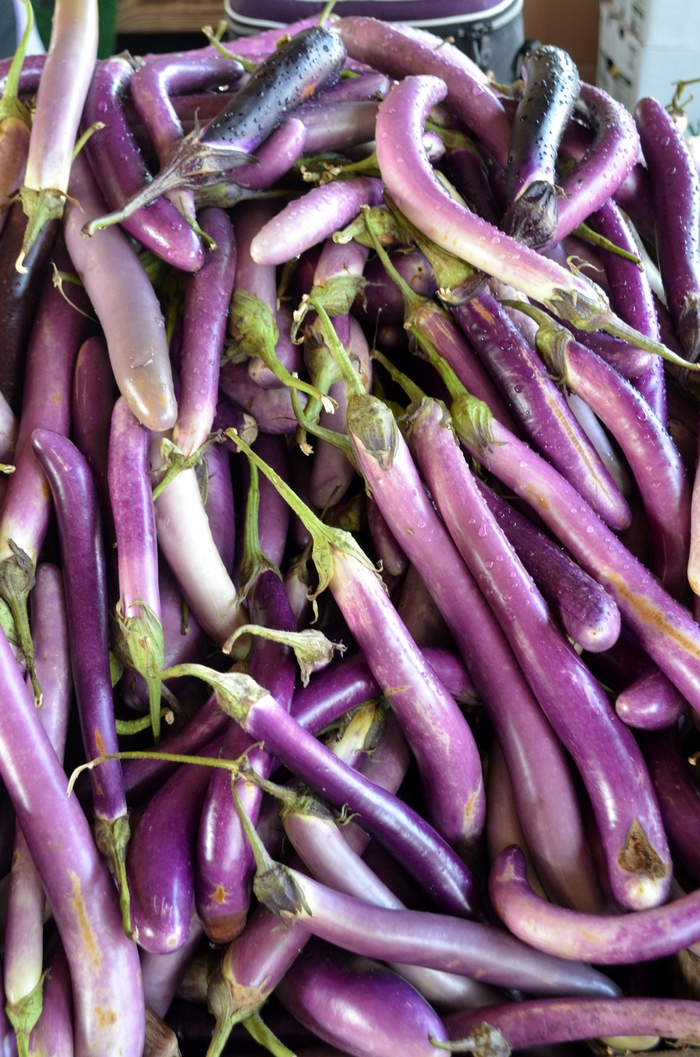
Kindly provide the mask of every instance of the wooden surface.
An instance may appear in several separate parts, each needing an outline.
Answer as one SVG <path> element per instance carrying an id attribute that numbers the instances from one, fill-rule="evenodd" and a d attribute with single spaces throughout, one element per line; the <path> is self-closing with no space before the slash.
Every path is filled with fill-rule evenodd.
<path id="1" fill-rule="evenodd" d="M 597 60 L 598 36 L 599 0 L 524 0 L 524 17 L 526 38 L 538 39 L 543 43 L 556 45 L 568 51 L 576 63 L 582 79 L 595 84 Z"/>
<path id="2" fill-rule="evenodd" d="M 216 25 L 224 16 L 223 0 L 119 0 L 117 20 L 117 33 L 188 33 L 197 32 L 205 25 Z"/>

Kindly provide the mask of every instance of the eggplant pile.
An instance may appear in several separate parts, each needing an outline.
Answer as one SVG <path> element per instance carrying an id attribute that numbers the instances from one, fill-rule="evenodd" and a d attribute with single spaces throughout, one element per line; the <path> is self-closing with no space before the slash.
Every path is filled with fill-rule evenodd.
<path id="1" fill-rule="evenodd" d="M 695 487 L 700 339 L 700 181 L 682 135 L 660 102 L 642 99 L 633 116 L 580 77 L 560 48 L 535 47 L 513 86 L 496 85 L 448 41 L 380 19 L 326 15 L 189 53 L 97 59 L 95 0 L 58 0 L 49 55 L 0 63 L 0 779 L 0 859 L 4 993 L 0 1053 L 45 1057 L 236 1053 L 426 1057 L 440 1049 L 502 1057 L 515 1050 L 595 1039 L 610 1052 L 700 1043 L 700 795 L 691 771 L 700 753 L 700 490 Z"/>

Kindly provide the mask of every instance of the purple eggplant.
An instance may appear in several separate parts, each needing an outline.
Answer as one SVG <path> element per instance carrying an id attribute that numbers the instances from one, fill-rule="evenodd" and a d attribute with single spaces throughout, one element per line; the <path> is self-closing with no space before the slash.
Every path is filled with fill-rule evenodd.
<path id="1" fill-rule="evenodd" d="M 689 874 L 696 879 L 700 877 L 700 859 L 698 839 L 700 832 L 700 796 L 689 774 L 676 730 L 670 727 L 653 733 L 639 732 L 638 738 L 657 796 L 674 857 Z"/>
<path id="2" fill-rule="evenodd" d="M 94 484 L 87 464 L 75 446 L 66 438 L 47 430 L 37 429 L 31 434 L 34 451 L 48 479 L 58 522 L 63 562 L 72 670 L 85 750 L 89 760 L 119 750 L 116 732 L 109 655 L 108 615 L 102 533 Z M 129 825 L 120 762 L 115 759 L 102 766 L 99 772 L 93 774 L 93 803 L 97 842 L 118 881 L 126 927 L 129 919 L 128 900 L 124 871 L 124 858 L 129 838 Z"/>
<path id="3" fill-rule="evenodd" d="M 559 145 L 565 128 L 572 114 L 579 91 L 579 78 L 577 69 L 569 54 L 560 48 L 540 44 L 527 53 L 522 63 L 522 76 L 525 83 L 524 92 L 515 112 L 509 141 L 506 189 L 509 205 L 504 221 L 505 231 L 536 249 L 550 244 L 556 231 L 558 214 L 555 163 Z"/>
<path id="4" fill-rule="evenodd" d="M 672 683 L 657 668 L 653 670 L 637 679 L 624 689 L 615 699 L 615 709 L 618 715 L 629 727 L 646 730 L 662 730 L 675 725 L 686 710 L 686 701 Z"/>
<path id="5" fill-rule="evenodd" d="M 657 100 L 645 97 L 635 106 L 635 117 L 646 162 L 649 171 L 656 223 L 658 257 L 672 319 L 689 360 L 694 363 L 700 353 L 700 178 L 682 136 L 672 118 Z"/>
<path id="6" fill-rule="evenodd" d="M 49 741 L 4 634 L 0 636 L 0 681 L 7 706 L 0 717 L 0 774 L 8 787 L 21 827 L 31 851 L 55 919 L 70 967 L 75 1005 L 74 1027 L 76 1057 L 85 1057 L 97 1053 L 106 1057 L 142 1057 L 145 1011 L 137 948 L 124 934 L 115 885 L 97 851 L 88 824 L 75 796 L 66 797 L 66 776 Z M 85 635 L 80 646 L 88 648 Z"/>
<path id="7" fill-rule="evenodd" d="M 700 901 L 696 892 L 660 907 L 622 916 L 589 915 L 567 910 L 544 901 L 531 890 L 527 882 L 522 854 L 518 848 L 513 846 L 503 851 L 493 865 L 489 879 L 489 892 L 494 909 L 510 931 L 532 947 L 559 957 L 607 965 L 624 965 L 665 957 L 686 948 L 700 937 Z"/>

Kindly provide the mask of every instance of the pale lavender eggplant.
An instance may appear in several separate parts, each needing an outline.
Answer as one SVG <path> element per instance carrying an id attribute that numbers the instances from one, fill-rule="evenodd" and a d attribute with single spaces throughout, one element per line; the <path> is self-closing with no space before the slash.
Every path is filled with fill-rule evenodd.
<path id="1" fill-rule="evenodd" d="M 143 601 L 160 621 L 161 611 L 158 578 L 158 557 L 149 460 L 149 434 L 130 410 L 124 398 L 120 397 L 113 410 L 109 448 L 109 467 L 108 472 L 110 497 L 116 532 L 121 615 L 127 618 L 141 616 L 141 608 L 136 602 Z"/>
<path id="2" fill-rule="evenodd" d="M 190 930 L 191 912 L 194 894 L 194 865 L 197 828 L 211 772 L 206 766 L 193 765 L 180 767 L 151 799 L 133 832 L 127 859 L 127 871 L 131 896 L 132 922 L 138 945 L 153 954 L 165 954 L 178 950 L 187 940 Z M 199 757 L 218 758 L 222 742 L 221 737 L 197 753 Z"/>
<path id="3" fill-rule="evenodd" d="M 599 972 L 581 964 L 575 965 L 558 957 L 546 956 L 519 942 L 500 929 L 447 915 L 405 910 L 391 910 L 371 905 L 332 890 L 295 871 L 289 871 L 299 892 L 305 900 L 307 909 L 298 908 L 294 922 L 315 935 L 361 956 L 401 962 L 478 977 L 481 981 L 540 995 L 584 995 L 614 997 L 618 992 L 617 986 Z M 610 917 L 607 921 L 620 921 L 624 919 Z"/>
<path id="4" fill-rule="evenodd" d="M 215 642 L 222 644 L 245 619 L 235 587 L 216 545 L 201 497 L 194 467 L 182 471 L 174 477 L 155 501 L 156 527 L 159 546 L 170 566 L 186 600 L 203 628 Z M 153 433 L 151 444 L 151 467 L 157 471 L 162 467 L 159 436 Z"/>
<path id="5" fill-rule="evenodd" d="M 700 835 L 700 796 L 688 772 L 685 758 L 679 743 L 677 730 L 670 728 L 652 733 L 641 732 L 638 738 L 652 781 L 656 790 L 660 808 L 673 853 L 683 869 L 696 879 L 700 878 L 700 856 L 698 839 Z"/>
<path id="6" fill-rule="evenodd" d="M 382 203 L 382 182 L 372 177 L 359 177 L 351 180 L 337 181 L 313 188 L 300 199 L 289 204 L 260 230 L 251 243 L 251 256 L 257 263 L 272 265 L 283 263 L 325 239 L 354 219 L 363 205 L 375 206 Z"/>
<path id="7" fill-rule="evenodd" d="M 215 943 L 231 942 L 244 926 L 248 910 L 254 867 L 252 854 L 232 799 L 230 775 L 223 771 L 212 776 L 200 822 L 198 838 L 196 894 L 198 911 L 208 937 Z M 290 708 L 296 677 L 296 665 L 291 649 L 256 636 L 251 652 L 249 673 L 274 696 L 285 709 Z M 275 571 L 265 570 L 257 579 L 248 596 L 249 622 L 283 631 L 296 631 L 296 625 L 281 579 Z M 222 750 L 222 756 L 234 759 L 250 749 L 248 758 L 252 767 L 266 779 L 274 761 L 264 748 L 254 748 L 254 743 L 232 719 Z M 251 782 L 240 781 L 237 788 L 246 811 L 255 825 L 263 792 Z"/>
<path id="8" fill-rule="evenodd" d="M 22 1020 L 23 1006 L 33 991 L 41 988 L 45 899 L 43 887 L 21 829 L 17 827 L 8 900 L 5 934 L 4 981 L 6 1002 L 20 1018 L 13 1023 L 18 1031 L 32 1025 L 32 1018 Z M 32 626 L 37 674 L 42 687 L 43 701 L 39 717 L 59 760 L 63 760 L 72 690 L 66 611 L 61 573 L 56 567 L 43 563 L 37 570 L 36 583 L 32 596 Z"/>
<path id="9" fill-rule="evenodd" d="M 187 456 L 200 448 L 211 431 L 216 409 L 219 373 L 226 331 L 226 319 L 236 271 L 236 245 L 230 220 L 223 210 L 209 208 L 201 211 L 198 218 L 201 228 L 216 244 L 216 249 L 207 255 L 202 266 L 189 282 L 185 299 L 183 339 L 180 370 L 180 391 L 177 421 L 173 433 L 173 441 Z"/>
<path id="10" fill-rule="evenodd" d="M 504 230 L 535 249 L 550 244 L 557 227 L 558 211 L 557 177 L 555 167 L 560 140 L 573 111 L 580 87 L 578 71 L 568 52 L 550 45 L 539 45 L 528 52 L 522 61 L 521 72 L 525 85 L 514 116 L 508 147 L 508 165 L 506 171 L 506 193 L 509 206 L 503 221 Z"/>
<path id="11" fill-rule="evenodd" d="M 316 941 L 306 947 L 282 979 L 275 992 L 284 1006 L 297 1020 L 322 1039 L 357 1057 L 391 1057 L 398 1052 L 410 1053 L 416 1057 L 434 1057 L 433 1040 L 446 1041 L 447 1033 L 438 1015 L 412 986 L 384 965 L 341 955 L 331 947 Z"/>
<path id="12" fill-rule="evenodd" d="M 403 904 L 372 871 L 348 843 L 333 819 L 320 804 L 311 803 L 309 811 L 288 808 L 283 811 L 285 832 L 292 845 L 314 878 L 322 884 L 375 905 L 404 910 Z M 499 1000 L 498 992 L 469 978 L 394 962 L 391 967 L 414 986 L 428 1001 L 442 1009 L 458 1009 L 471 1008 Z"/>
<path id="13" fill-rule="evenodd" d="M 116 541 L 108 487 L 108 462 L 109 434 L 114 406 L 120 394 L 111 368 L 107 347 L 102 335 L 88 338 L 81 346 L 77 357 L 73 379 L 71 410 L 73 440 L 87 461 L 93 475 L 98 492 L 105 535 L 110 545 Z"/>
<path id="14" fill-rule="evenodd" d="M 290 394 L 286 387 L 266 390 L 250 379 L 247 363 L 237 364 L 227 362 L 221 369 L 220 386 L 224 394 L 232 401 L 254 418 L 261 434 L 283 434 L 295 432 L 298 423 L 292 407 Z M 305 393 L 299 393 L 299 404 L 305 408 L 307 398 Z"/>
<path id="15" fill-rule="evenodd" d="M 418 70 L 442 78 L 448 86 L 447 104 L 474 131 L 505 168 L 511 121 L 501 101 L 491 89 L 487 80 L 477 66 L 455 47 L 402 25 L 393 25 L 377 19 L 362 17 L 340 18 L 334 29 L 339 33 L 351 57 L 359 59 L 395 78 L 402 78 Z"/>
<path id="16" fill-rule="evenodd" d="M 116 888 L 98 853 L 87 822 L 75 796 L 66 797 L 66 778 L 45 732 L 5 637 L 0 635 L 0 664 L 3 695 L 8 705 L 0 716 L 0 771 L 10 793 L 22 829 L 33 856 L 56 921 L 70 967 L 75 1005 L 75 1057 L 85 1057 L 97 1053 L 106 1057 L 141 1057 L 144 1038 L 144 1001 L 136 945 L 124 935 Z M 87 649 L 85 637 L 80 645 Z"/>
<path id="17" fill-rule="evenodd" d="M 353 428 L 354 445 L 360 467 L 371 487 L 373 495 L 398 541 L 423 578 L 444 617 L 497 732 L 513 778 L 519 803 L 523 805 L 523 822 L 530 847 L 549 890 L 564 904 L 600 906 L 600 892 L 590 858 L 567 762 L 559 742 L 527 684 L 494 617 L 432 505 L 406 447 L 388 413 L 383 412 L 385 427 L 379 448 L 391 454 L 382 467 L 372 450 L 361 444 L 358 427 Z M 557 782 L 557 796 L 551 794 L 552 782 Z"/>
<path id="18" fill-rule="evenodd" d="M 428 485 L 458 549 L 485 594 L 541 706 L 577 766 L 592 802 L 605 855 L 612 889 L 619 904 L 633 910 L 657 905 L 667 897 L 672 872 L 669 852 L 654 793 L 638 749 L 629 731 L 615 716 L 602 689 L 552 622 L 545 604 L 483 501 L 452 431 L 444 422 L 444 411 L 436 402 L 426 403 L 411 417 L 411 442 Z"/>
<path id="19" fill-rule="evenodd" d="M 49 48 L 38 89 L 32 124 L 24 181 L 20 192 L 23 208 L 28 218 L 21 252 L 17 260 L 18 271 L 22 269 L 24 259 L 45 224 L 62 216 L 69 192 L 69 181 L 76 137 L 97 54 L 98 36 L 98 12 L 92 0 L 66 0 L 54 9 Z"/>
<path id="20" fill-rule="evenodd" d="M 639 101 L 635 108 L 635 118 L 650 178 L 652 198 L 656 220 L 657 252 L 670 312 L 677 332 L 689 360 L 694 363 L 700 353 L 700 178 L 679 129 L 661 103 L 654 99 L 646 98 Z"/>
<path id="21" fill-rule="evenodd" d="M 632 117 L 623 106 L 603 90 L 582 82 L 576 111 L 594 131 L 594 139 L 579 162 L 559 183 L 564 194 L 559 200 L 559 214 L 556 232 L 551 241 L 552 246 L 559 242 L 608 200 L 628 176 L 639 157 L 639 140 Z"/>
<path id="22" fill-rule="evenodd" d="M 535 508 L 549 529 L 567 548 L 574 559 L 610 593 L 617 603 L 623 619 L 634 632 L 645 651 L 695 708 L 700 710 L 700 629 L 685 609 L 664 590 L 659 583 L 604 524 L 565 480 L 542 459 L 493 420 L 488 439 L 468 425 L 469 415 L 463 416 L 466 404 L 458 409 L 453 401 L 452 414 L 458 433 L 470 452 L 509 488 Z"/>
<path id="23" fill-rule="evenodd" d="M 159 1017 L 164 1018 L 186 972 L 204 938 L 203 928 L 193 908 L 189 932 L 185 943 L 176 951 L 165 954 L 154 954 L 142 949 L 140 953 L 140 959 L 146 1005 Z"/>
<path id="24" fill-rule="evenodd" d="M 56 938 L 47 960 L 47 975 L 44 983 L 42 1013 L 29 1038 L 29 1057 L 74 1057 L 73 1018 L 73 999 L 69 966 L 60 940 Z"/>
<path id="25" fill-rule="evenodd" d="M 608 593 L 573 561 L 566 552 L 496 493 L 477 481 L 481 493 L 506 536 L 543 595 L 554 608 L 571 639 L 585 649 L 597 653 L 607 650 L 616 642 L 620 632 L 620 615 L 618 607 Z"/>
<path id="26" fill-rule="evenodd" d="M 676 725 L 686 709 L 686 702 L 674 685 L 657 669 L 635 680 L 618 695 L 615 701 L 615 710 L 626 725 L 643 730 L 662 730 Z"/>
<path id="27" fill-rule="evenodd" d="M 626 528 L 631 520 L 629 508 L 611 476 L 570 410 L 563 395 L 552 380 L 534 351 L 491 294 L 483 293 L 463 305 L 454 308 L 453 312 L 479 357 L 501 389 L 521 429 L 532 445 L 566 477 L 611 528 L 616 531 Z"/>
<path id="28" fill-rule="evenodd" d="M 573 338 L 564 328 L 557 328 L 558 334 L 540 345 L 549 368 L 583 399 L 616 438 L 634 474 L 643 502 L 651 539 L 651 570 L 674 597 L 681 597 L 687 586 L 687 568 L 690 546 L 690 518 L 691 490 L 680 455 L 663 425 L 638 391 L 599 357 Z"/>
<path id="29" fill-rule="evenodd" d="M 675 999 L 618 997 L 610 1000 L 578 998 L 574 1000 L 529 1000 L 490 1007 L 483 1016 L 478 1013 L 451 1014 L 443 1019 L 450 1038 L 455 1040 L 468 1037 L 484 1020 L 499 1031 L 513 1050 L 598 1038 L 638 1036 L 673 1038 L 697 1042 L 700 1038 L 700 1003 Z"/>
<path id="30" fill-rule="evenodd" d="M 111 57 L 100 62 L 96 68 L 88 94 L 83 115 L 84 126 L 88 127 L 99 121 L 105 127 L 95 132 L 86 146 L 89 162 L 109 210 L 118 209 L 151 178 L 144 161 L 127 123 L 123 108 L 123 98 L 129 89 L 134 73 L 133 63 L 123 55 Z M 161 196 L 146 210 L 140 210 L 123 222 L 124 229 L 152 252 L 174 266 L 188 272 L 196 272 L 204 263 L 204 252 L 199 237 L 171 201 Z M 106 210 L 102 206 L 94 215 L 101 216 Z M 83 225 L 94 217 L 84 216 Z"/>
<path id="31" fill-rule="evenodd" d="M 489 878 L 489 892 L 494 909 L 510 931 L 533 948 L 563 958 L 607 965 L 626 965 L 665 957 L 686 948 L 700 939 L 700 900 L 697 891 L 663 906 L 620 916 L 593 915 L 574 912 L 548 903 L 533 893 L 527 882 L 522 854 L 516 846 L 503 851 L 493 865 Z"/>
<path id="32" fill-rule="evenodd" d="M 629 260 L 601 248 L 600 254 L 611 291 L 612 302 L 618 315 L 632 326 L 656 340 L 661 340 L 658 320 L 651 288 L 645 271 Z M 629 253 L 637 254 L 638 247 L 629 227 L 614 201 L 610 200 L 600 207 L 591 219 L 594 228 L 603 236 Z M 654 357 L 648 370 L 635 380 L 635 385 L 665 427 L 668 419 L 663 364 L 659 357 Z"/>
<path id="33" fill-rule="evenodd" d="M 152 286 L 136 254 L 125 235 L 116 229 L 89 240 L 83 238 L 81 231 L 85 218 L 100 215 L 104 208 L 86 160 L 79 154 L 73 165 L 69 194 L 81 205 L 68 203 L 65 221 L 65 235 L 68 251 L 103 328 L 117 385 L 137 418 L 150 429 L 157 431 L 169 429 L 176 423 L 177 411 L 163 317 Z"/>

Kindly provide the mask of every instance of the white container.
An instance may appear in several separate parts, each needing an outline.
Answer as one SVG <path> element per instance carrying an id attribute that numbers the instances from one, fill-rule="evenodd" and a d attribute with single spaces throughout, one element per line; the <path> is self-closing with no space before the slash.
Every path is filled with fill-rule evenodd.
<path id="1" fill-rule="evenodd" d="M 623 20 L 643 45 L 670 48 L 683 47 L 692 43 L 700 47 L 700 2 L 696 0 L 615 0 L 617 6 L 621 8 Z"/>
<path id="2" fill-rule="evenodd" d="M 677 30 L 677 42 L 671 46 L 643 43 L 624 18 L 620 0 L 602 0 L 600 11 L 600 20 L 597 83 L 631 111 L 639 98 L 653 96 L 666 106 L 671 102 L 675 91 L 674 82 L 681 80 L 689 81 L 700 76 L 700 31 L 693 37 Z M 688 87 L 685 96 L 695 92 L 695 96 L 685 109 L 691 126 L 696 131 L 700 131 L 700 83 Z M 656 0 L 623 0 L 640 6 L 647 2 L 653 7 Z M 695 5 L 700 19 L 700 0 L 692 0 Z"/>

